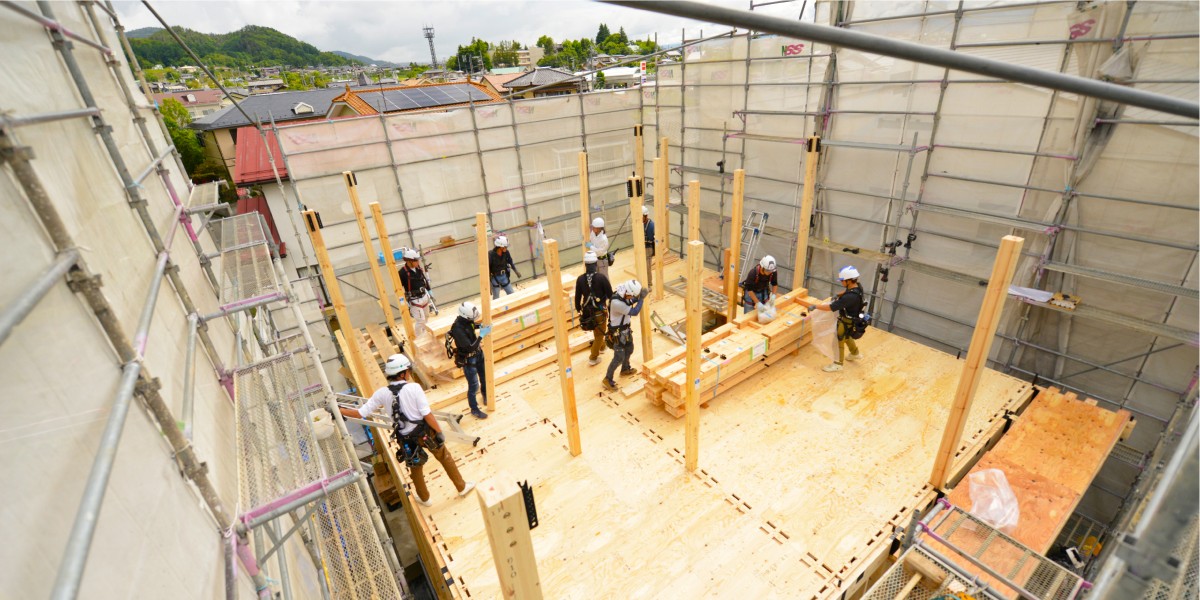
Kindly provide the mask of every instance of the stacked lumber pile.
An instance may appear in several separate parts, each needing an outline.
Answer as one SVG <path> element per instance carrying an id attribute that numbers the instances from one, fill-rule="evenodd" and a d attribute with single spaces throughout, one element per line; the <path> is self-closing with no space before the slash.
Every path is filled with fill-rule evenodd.
<path id="1" fill-rule="evenodd" d="M 733 321 L 704 334 L 701 341 L 700 392 L 701 407 L 718 394 L 757 374 L 786 355 L 794 355 L 802 345 L 812 342 L 811 329 L 805 306 L 820 301 L 809 297 L 806 289 L 800 288 L 776 299 L 778 315 L 771 323 L 759 324 L 755 313 L 737 316 Z M 642 376 L 646 381 L 644 389 L 649 400 L 677 418 L 685 414 L 686 347 L 680 345 L 642 365 Z"/>

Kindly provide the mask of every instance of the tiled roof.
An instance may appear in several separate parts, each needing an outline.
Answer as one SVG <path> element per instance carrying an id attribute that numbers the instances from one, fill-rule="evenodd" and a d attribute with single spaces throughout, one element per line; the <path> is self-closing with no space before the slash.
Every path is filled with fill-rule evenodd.
<path id="1" fill-rule="evenodd" d="M 253 118 L 260 118 L 264 123 L 268 123 L 272 114 L 276 122 L 282 122 L 313 118 L 327 114 L 334 98 L 344 91 L 335 87 L 314 90 L 282 92 L 249 96 L 239 101 L 244 111 Z M 195 121 L 191 125 L 193 129 L 204 130 L 226 129 L 252 125 L 235 106 L 230 106 L 224 110 Z M 291 109 L 301 102 L 311 105 L 314 109 L 312 114 L 294 114 Z"/>
<path id="2" fill-rule="evenodd" d="M 534 70 L 526 73 L 519 77 L 507 82 L 506 85 L 509 89 L 531 87 L 555 83 L 567 80 L 575 77 L 572 73 L 551 67 L 539 67 Z"/>
<path id="3" fill-rule="evenodd" d="M 447 108 L 473 103 L 480 104 L 503 101 L 501 98 L 482 83 L 465 81 L 412 86 L 388 86 L 352 89 L 347 88 L 331 102 L 344 102 L 360 115 L 402 112 L 434 108 Z"/>
<path id="4" fill-rule="evenodd" d="M 504 74 L 495 74 L 485 75 L 484 79 L 493 85 L 499 92 L 506 92 L 509 90 L 508 85 L 509 82 L 524 75 L 523 71 L 518 73 Z"/>
<path id="5" fill-rule="evenodd" d="M 219 89 L 197 89 L 178 92 L 173 92 L 157 94 L 153 94 L 153 98 L 155 102 L 161 104 L 165 99 L 172 98 L 187 106 L 210 104 L 217 104 L 222 100 L 223 96 Z M 194 102 L 187 99 L 189 95 L 195 98 Z"/>

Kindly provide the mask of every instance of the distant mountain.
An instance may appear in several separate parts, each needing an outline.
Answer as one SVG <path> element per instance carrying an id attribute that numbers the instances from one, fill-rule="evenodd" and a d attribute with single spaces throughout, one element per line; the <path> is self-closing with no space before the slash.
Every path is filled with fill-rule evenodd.
<path id="1" fill-rule="evenodd" d="M 283 66 L 299 67 L 316 66 L 338 66 L 354 64 L 362 61 L 347 58 L 331 52 L 323 52 L 311 45 L 268 27 L 247 26 L 239 30 L 224 34 L 208 34 L 178 27 L 173 29 L 208 66 L 244 67 Z M 130 33 L 130 45 L 144 69 L 159 64 L 166 66 L 183 66 L 193 61 L 165 30 L 152 31 L 147 37 L 133 38 L 132 33 L 145 32 L 153 28 L 145 28 Z"/>
<path id="2" fill-rule="evenodd" d="M 162 31 L 164 29 L 157 27 L 145 27 L 137 29 L 126 31 L 126 37 L 133 39 L 149 38 L 155 33 Z"/>
<path id="3" fill-rule="evenodd" d="M 374 64 L 380 67 L 392 68 L 407 67 L 407 65 L 405 65 L 354 54 L 342 51 L 333 51 L 331 53 L 353 61 L 357 61 L 366 65 Z"/>

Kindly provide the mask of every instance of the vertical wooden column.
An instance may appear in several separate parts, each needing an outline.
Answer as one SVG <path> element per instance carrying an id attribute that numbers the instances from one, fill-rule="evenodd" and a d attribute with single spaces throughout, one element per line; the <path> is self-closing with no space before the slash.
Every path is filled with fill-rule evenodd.
<path id="1" fill-rule="evenodd" d="M 639 124 L 634 126 L 635 149 L 634 147 L 635 161 L 634 176 L 644 181 L 644 148 L 643 125 Z"/>
<path id="2" fill-rule="evenodd" d="M 477 493 L 499 580 L 502 599 L 536 600 L 543 597 L 522 491 L 512 477 L 503 471 L 493 477 L 479 483 Z"/>
<path id="3" fill-rule="evenodd" d="M 581 245 L 586 244 L 590 237 L 590 197 L 587 152 L 580 152 L 578 155 L 578 162 L 580 189 L 580 203 L 582 236 Z"/>
<path id="4" fill-rule="evenodd" d="M 696 180 L 689 181 L 688 194 L 688 242 L 700 240 L 700 182 Z"/>
<path id="5" fill-rule="evenodd" d="M 737 280 L 733 257 L 735 254 L 732 248 L 728 247 L 723 249 L 721 257 L 723 268 L 722 274 L 724 290 L 726 294 L 727 300 L 725 309 L 726 323 L 732 322 L 738 313 L 736 312 L 737 306 L 735 293 L 737 288 L 736 279 Z M 732 292 L 730 282 L 734 282 L 732 285 Z"/>
<path id="6" fill-rule="evenodd" d="M 685 462 L 687 471 L 695 471 L 698 465 L 699 403 L 700 361 L 702 327 L 702 277 L 704 243 L 697 240 L 688 242 L 687 259 L 686 332 L 686 361 L 685 402 L 686 406 L 685 441 Z"/>
<path id="7" fill-rule="evenodd" d="M 807 253 L 816 183 L 817 170 L 821 148 L 819 136 L 811 136 L 807 143 L 807 150 L 805 158 L 805 173 L 801 207 L 797 225 L 797 241 L 792 289 L 797 289 L 804 286 L 804 279 L 807 267 Z"/>
<path id="8" fill-rule="evenodd" d="M 345 346 L 351 351 L 346 353 L 350 368 L 356 379 L 355 383 L 361 395 L 366 396 L 374 391 L 365 389 L 372 384 L 366 377 L 367 370 L 360 351 L 361 338 L 353 328 L 350 322 L 342 294 L 324 242 L 315 211 L 308 210 L 302 213 L 330 298 L 338 322 L 339 332 L 349 332 L 344 334 Z"/>
<path id="9" fill-rule="evenodd" d="M 491 327 L 492 321 L 490 279 L 488 257 L 488 245 L 489 237 L 488 225 L 485 213 L 479 212 L 476 216 L 477 253 L 481 294 L 481 301 L 482 325 Z M 483 404 L 487 411 L 495 411 L 494 400 L 494 366 L 493 337 L 489 335 L 484 338 L 482 343 L 484 355 L 486 391 L 483 398 Z"/>
<path id="10" fill-rule="evenodd" d="M 366 256 L 379 296 L 379 303 L 389 327 L 393 331 L 398 331 L 386 289 L 380 272 L 376 253 L 370 239 L 370 235 L 366 225 L 358 195 L 356 177 L 352 171 L 343 171 L 343 176 L 362 240 Z M 351 337 L 348 333 L 346 337 Z"/>
<path id="11" fill-rule="evenodd" d="M 932 485 L 939 489 L 945 486 L 952 470 L 954 455 L 960 443 L 966 421 L 988 357 L 999 322 L 1005 298 L 1025 239 L 1010 235 L 1002 238 L 999 250 L 996 257 L 961 375 L 930 479 Z"/>
<path id="12" fill-rule="evenodd" d="M 380 206 L 378 202 L 370 202 L 369 206 L 380 242 L 380 246 L 385 258 L 385 265 L 389 272 L 391 281 L 400 310 L 402 323 L 404 328 L 405 338 L 411 347 L 408 353 L 413 362 L 417 374 L 427 387 L 431 384 L 425 374 L 423 365 L 421 365 L 416 347 L 414 322 L 405 296 L 405 292 L 400 280 L 392 249 Z M 393 334 L 398 333 L 393 330 Z"/>
<path id="13" fill-rule="evenodd" d="M 641 222 L 644 193 L 644 185 L 642 180 L 636 177 L 630 177 L 627 184 L 630 192 L 630 203 L 631 219 L 634 223 L 632 230 L 635 273 L 639 282 L 646 286 L 648 279 L 648 274 L 646 264 L 645 232 Z M 653 360 L 653 331 L 649 312 L 644 306 L 639 315 L 643 362 Z M 660 278 L 657 287 L 661 288 L 663 284 Z"/>
<path id="14" fill-rule="evenodd" d="M 725 262 L 730 265 L 729 272 L 731 276 L 727 275 L 725 279 L 725 288 L 727 300 L 726 315 L 730 322 L 736 316 L 739 303 L 737 299 L 741 266 L 741 256 L 742 232 L 744 221 L 743 211 L 744 199 L 745 175 L 744 169 L 738 169 L 734 171 L 731 213 L 730 259 Z M 746 260 L 753 260 L 755 257 L 746 257 Z"/>
<path id="15" fill-rule="evenodd" d="M 562 285 L 558 243 L 553 239 L 545 239 L 543 243 L 543 253 L 552 312 L 560 382 L 569 447 L 572 456 L 579 456 L 581 452 L 581 443 L 576 402 L 572 360 L 568 337 L 569 326 L 566 320 L 569 309 L 564 304 L 564 294 Z"/>
<path id="16" fill-rule="evenodd" d="M 664 296 L 665 281 L 664 276 L 664 264 L 666 256 L 669 251 L 668 234 L 669 230 L 668 215 L 668 207 L 670 190 L 668 172 L 665 159 L 661 156 L 654 159 L 655 195 L 654 209 L 656 254 L 654 261 L 655 279 L 658 283 L 654 289 L 655 300 L 661 300 Z"/>

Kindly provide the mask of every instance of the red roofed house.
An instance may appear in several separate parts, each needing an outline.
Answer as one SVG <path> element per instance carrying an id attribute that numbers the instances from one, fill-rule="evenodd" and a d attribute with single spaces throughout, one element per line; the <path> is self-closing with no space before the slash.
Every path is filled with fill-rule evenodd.
<path id="1" fill-rule="evenodd" d="M 164 100 L 169 98 L 177 100 L 187 109 L 193 120 L 200 118 L 220 110 L 223 97 L 222 91 L 215 89 L 197 89 L 184 91 L 157 94 L 153 94 L 154 101 L 160 105 Z"/>
<path id="2" fill-rule="evenodd" d="M 279 247 L 280 255 L 285 257 L 287 245 L 296 243 L 288 228 L 284 228 L 285 235 L 281 237 L 280 230 L 272 215 L 272 206 L 277 210 L 286 211 L 286 197 L 281 197 L 275 177 L 277 171 L 281 181 L 288 181 L 288 175 L 276 137 L 272 131 L 265 129 L 265 135 L 269 145 L 270 157 L 263 143 L 263 136 L 252 126 L 237 128 L 236 137 L 238 141 L 235 147 L 236 156 L 235 167 L 232 174 L 234 182 L 239 188 L 260 185 L 263 196 L 238 200 L 238 215 L 251 210 L 260 212 L 265 220 L 275 243 Z M 270 159 L 274 158 L 274 170 Z"/>

